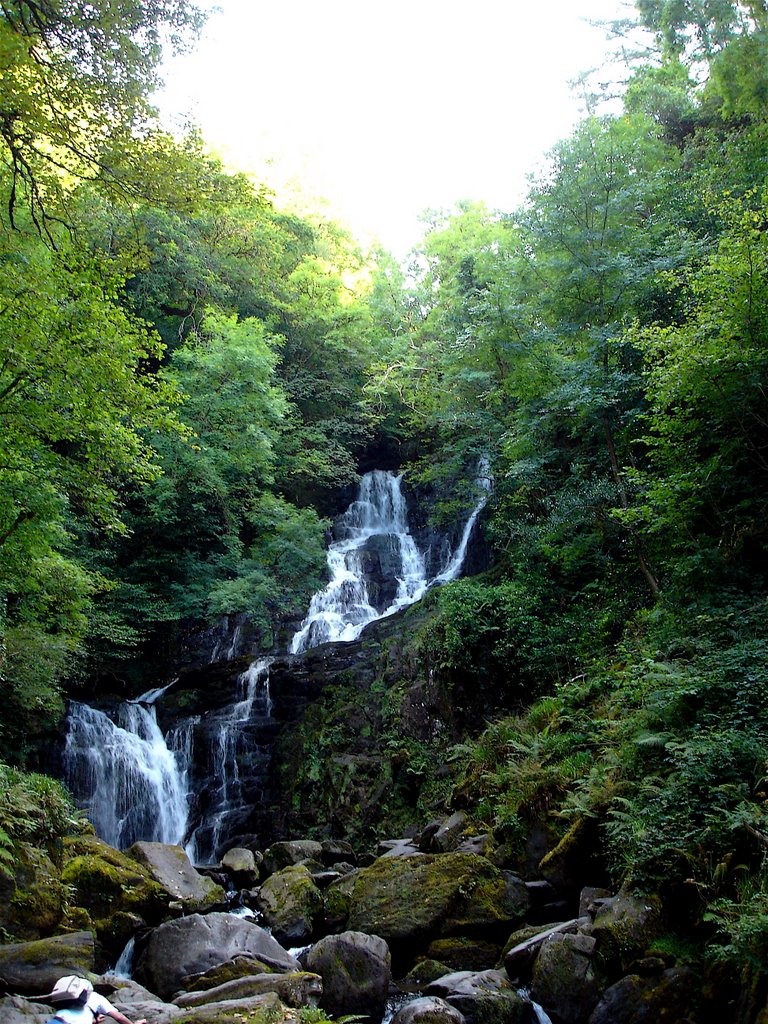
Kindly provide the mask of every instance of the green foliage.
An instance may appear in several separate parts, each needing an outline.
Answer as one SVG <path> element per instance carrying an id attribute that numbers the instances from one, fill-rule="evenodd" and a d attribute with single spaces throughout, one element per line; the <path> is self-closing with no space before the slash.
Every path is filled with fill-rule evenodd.
<path id="1" fill-rule="evenodd" d="M 70 797 L 60 783 L 45 775 L 24 773 L 0 762 L 0 874 L 12 875 L 12 869 L 23 847 L 36 847 L 44 850 L 56 860 L 60 860 L 62 836 L 80 832 L 80 825 Z"/>

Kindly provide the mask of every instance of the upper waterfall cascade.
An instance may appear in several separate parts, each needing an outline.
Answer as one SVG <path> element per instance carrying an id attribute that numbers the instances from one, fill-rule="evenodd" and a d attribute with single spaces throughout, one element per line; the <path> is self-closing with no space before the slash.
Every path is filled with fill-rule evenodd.
<path id="1" fill-rule="evenodd" d="M 99 835 L 114 847 L 125 848 L 138 840 L 185 844 L 193 862 L 213 863 L 223 842 L 247 828 L 250 812 L 262 796 L 258 786 L 269 760 L 269 746 L 278 726 L 274 721 L 269 669 L 272 658 L 259 658 L 239 677 L 237 698 L 231 706 L 182 719 L 164 737 L 156 721 L 155 705 L 169 687 L 155 689 L 119 707 L 115 722 L 107 714 L 77 702 L 70 702 L 64 758 L 65 777 L 79 804 L 85 808 Z M 491 481 L 483 464 L 477 478 L 479 496 L 454 551 L 444 539 L 438 550 L 422 551 L 410 531 L 406 503 L 399 475 L 379 470 L 364 474 L 355 500 L 334 525 L 334 539 L 327 552 L 329 583 L 312 598 L 306 617 L 290 643 L 290 653 L 297 654 L 327 642 L 355 640 L 367 625 L 419 600 L 429 587 L 455 579 L 461 572 L 473 527 L 488 497 Z M 241 642 L 239 625 L 228 649 L 233 652 Z M 196 783 L 194 771 L 204 774 Z"/>
<path id="2" fill-rule="evenodd" d="M 329 546 L 327 557 L 330 580 L 326 587 L 312 598 L 307 616 L 291 642 L 290 651 L 296 654 L 325 642 L 355 640 L 369 623 L 389 615 L 419 600 L 431 585 L 450 581 L 459 575 L 474 524 L 488 497 L 491 483 L 484 466 L 478 478 L 481 495 L 464 529 L 460 543 L 455 552 L 450 552 L 437 575 L 428 579 L 424 554 L 420 552 L 409 529 L 406 502 L 401 490 L 401 477 L 384 471 L 373 471 L 363 476 L 357 497 L 337 522 L 335 531 L 339 538 Z M 393 599 L 381 610 L 372 603 L 367 584 L 364 560 L 367 546 L 374 537 L 384 541 L 384 550 L 397 586 Z"/>

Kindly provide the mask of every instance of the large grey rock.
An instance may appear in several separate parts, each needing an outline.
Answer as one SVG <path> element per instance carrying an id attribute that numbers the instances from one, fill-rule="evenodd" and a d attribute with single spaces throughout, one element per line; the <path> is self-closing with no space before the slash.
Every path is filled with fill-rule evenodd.
<path id="1" fill-rule="evenodd" d="M 153 993 L 133 980 L 107 974 L 102 977 L 102 981 L 113 987 L 112 993 L 108 995 L 109 1000 L 122 1012 L 133 1021 L 145 1018 L 149 1024 L 170 1024 L 171 1020 L 182 1013 L 179 1007 L 161 1000 Z"/>
<path id="2" fill-rule="evenodd" d="M 181 903 L 186 913 L 209 910 L 226 904 L 226 894 L 223 888 L 207 877 L 198 872 L 191 863 L 185 851 L 180 846 L 144 841 L 133 844 L 125 853 L 145 868 L 151 877 L 167 891 L 171 899 Z"/>
<path id="3" fill-rule="evenodd" d="M 14 993 L 40 995 L 50 992 L 57 979 L 66 974 L 90 974 L 94 966 L 94 937 L 90 931 L 82 931 L 28 942 L 0 945 L 0 975 L 7 990 Z"/>
<path id="4" fill-rule="evenodd" d="M 424 996 L 407 1003 L 396 1012 L 392 1019 L 391 1024 L 464 1024 L 465 1018 L 457 1009 L 441 998 L 433 996 Z"/>
<path id="5" fill-rule="evenodd" d="M 306 968 L 322 977 L 323 991 L 320 1001 L 322 1008 L 332 1016 L 351 1014 L 365 1014 L 375 1021 L 381 1020 L 385 1009 L 391 978 L 391 959 L 387 943 L 379 937 L 348 930 L 340 935 L 327 936 L 314 945 L 305 959 Z"/>
<path id="6" fill-rule="evenodd" d="M 308 869 L 303 865 L 292 865 L 272 874 L 261 887 L 256 898 L 256 906 L 262 915 L 265 925 L 270 928 L 277 941 L 286 946 L 302 945 L 310 941 L 315 931 L 315 923 L 323 911 L 323 898 Z"/>
<path id="7" fill-rule="evenodd" d="M 433 823 L 422 832 L 420 845 L 423 850 L 430 852 L 448 852 L 455 849 L 464 837 L 464 832 L 468 822 L 466 814 L 462 811 L 457 811 L 447 819 L 438 823 Z"/>
<path id="8" fill-rule="evenodd" d="M 322 844 L 312 840 L 294 840 L 290 841 L 282 841 L 272 844 L 264 853 L 264 867 L 268 874 L 274 873 L 286 867 L 310 860 L 322 861 Z"/>
<path id="9" fill-rule="evenodd" d="M 462 971 L 447 975 L 427 985 L 424 995 L 433 995 L 444 999 L 470 1022 L 494 1021 L 500 1024 L 533 1024 L 534 1016 L 530 1002 L 518 994 L 505 972 L 496 969 L 479 972 Z"/>
<path id="10" fill-rule="evenodd" d="M 238 956 L 246 955 L 277 971 L 286 973 L 301 971 L 301 965 L 264 929 L 249 921 L 225 913 L 212 913 L 207 915 L 194 914 L 178 920 L 167 922 L 152 931 L 137 961 L 134 972 L 136 979 L 164 999 L 170 999 L 183 988 L 184 979 L 191 975 L 201 974 L 220 964 L 224 964 Z"/>
<path id="11" fill-rule="evenodd" d="M 226 852 L 222 859 L 222 866 L 227 872 L 239 888 L 247 888 L 257 885 L 259 880 L 259 867 L 255 855 L 251 850 L 241 847 L 234 847 Z"/>
<path id="12" fill-rule="evenodd" d="M 594 938 L 581 934 L 556 933 L 549 936 L 543 943 L 535 963 L 530 990 L 531 997 L 542 1005 L 547 1012 L 555 1014 L 565 1024 L 580 1024 L 593 1010 L 599 998 L 599 986 L 593 961 L 596 942 Z"/>
<path id="13" fill-rule="evenodd" d="M 659 1024 L 664 1021 L 676 1021 L 695 1016 L 697 1006 L 699 1001 L 697 993 L 699 987 L 691 971 L 686 968 L 671 968 L 663 972 L 660 976 L 645 978 L 635 975 L 625 977 L 605 991 L 589 1020 L 589 1024 Z"/>
<path id="14" fill-rule="evenodd" d="M 50 1019 L 53 1011 L 50 1006 L 34 1002 L 30 1002 L 21 996 L 6 996 L 0 999 L 0 1018 L 4 1024 L 43 1024 Z"/>
<path id="15" fill-rule="evenodd" d="M 276 993 L 284 1004 L 294 1007 L 309 1006 L 317 1006 L 322 990 L 322 980 L 318 975 L 306 972 L 287 974 L 263 974 L 240 978 L 204 991 L 185 993 L 173 1000 L 176 1005 L 184 1008 L 235 999 L 243 999 L 269 992 Z"/>

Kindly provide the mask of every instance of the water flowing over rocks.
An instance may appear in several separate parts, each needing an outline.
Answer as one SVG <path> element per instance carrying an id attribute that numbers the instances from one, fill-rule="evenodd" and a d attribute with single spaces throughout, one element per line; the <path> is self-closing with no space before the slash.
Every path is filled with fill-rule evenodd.
<path id="1" fill-rule="evenodd" d="M 381 625 L 421 598 L 430 587 L 454 579 L 461 573 L 475 525 L 490 492 L 486 469 L 479 469 L 476 501 L 458 540 L 421 528 L 419 542 L 409 529 L 408 510 L 399 475 L 374 469 L 362 477 L 357 497 L 336 521 L 328 554 L 329 584 L 313 598 L 306 617 L 289 644 L 290 653 L 253 657 L 246 649 L 246 623 L 234 621 L 231 636 L 217 635 L 210 659 L 195 657 L 168 685 L 150 690 L 129 703 L 105 702 L 103 710 L 71 702 L 63 761 L 66 780 L 104 840 L 122 849 L 139 840 L 184 845 L 195 864 L 213 864 L 239 835 L 267 836 L 276 827 L 274 807 L 280 803 L 271 766 L 275 740 L 287 723 L 295 721 L 324 687 L 354 670 L 360 683 L 374 672 L 366 660 L 367 642 L 348 652 L 343 651 L 374 625 Z"/>
<path id="2" fill-rule="evenodd" d="M 123 904 L 108 894 L 101 894 L 114 913 L 131 922 L 136 946 L 135 981 L 106 974 L 102 979 L 113 1002 L 133 1017 L 146 1016 L 150 1023 L 236 1021 L 264 1008 L 288 1018 L 297 1008 L 319 1006 L 334 1016 L 361 1013 L 377 1024 L 393 991 L 403 1003 L 395 1016 L 404 1023 L 456 1024 L 492 1021 L 518 1024 L 637 1024 L 691 1018 L 700 996 L 686 967 L 653 951 L 661 920 L 660 905 L 627 892 L 612 894 L 589 885 L 570 906 L 583 912 L 563 921 L 534 924 L 528 918 L 559 905 L 542 879 L 522 879 L 477 852 L 459 851 L 471 836 L 472 822 L 453 816 L 431 822 L 419 833 L 382 842 L 380 855 L 353 854 L 343 842 L 302 840 L 275 843 L 252 860 L 261 864 L 259 883 L 237 893 L 242 906 L 255 913 L 268 902 L 286 936 L 308 931 L 307 911 L 282 883 L 290 875 L 313 887 L 312 946 L 296 955 L 258 922 L 215 910 L 183 916 L 177 887 L 149 880 L 156 889 L 151 905 L 154 923 L 121 909 L 148 880 L 147 867 L 132 858 L 150 855 L 153 863 L 175 864 L 179 849 L 143 844 L 126 854 L 105 851 L 103 842 L 86 837 L 69 845 L 70 864 L 83 857 L 83 849 L 97 850 L 107 865 L 134 863 L 133 885 L 127 884 Z M 92 929 L 31 942 L 0 945 L 0 977 L 14 1001 L 7 1004 L 10 1019 L 35 1024 L 40 1017 L 28 999 L 50 989 L 57 976 L 78 971 L 97 980 L 113 953 L 101 938 L 108 932 Z M 341 854 L 366 866 L 348 865 L 327 888 L 314 883 Z M 211 868 L 229 889 L 242 866 L 240 854 Z M 95 893 L 82 888 L 93 914 L 104 912 Z M 455 849 L 430 853 L 438 836 Z M 411 854 L 391 855 L 406 842 Z"/>

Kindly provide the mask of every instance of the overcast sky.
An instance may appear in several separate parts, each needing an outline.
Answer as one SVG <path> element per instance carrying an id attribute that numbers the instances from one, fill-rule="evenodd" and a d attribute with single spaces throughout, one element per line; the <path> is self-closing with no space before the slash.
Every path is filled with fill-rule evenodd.
<path id="1" fill-rule="evenodd" d="M 449 207 L 461 199 L 485 200 L 491 208 L 513 210 L 525 191 L 526 177 L 581 115 L 579 98 L 568 86 L 582 71 L 602 65 L 608 48 L 604 33 L 588 21 L 617 17 L 632 9 L 620 0 L 385 0 L 218 0 L 194 53 L 171 61 L 165 69 L 166 89 L 158 99 L 166 116 L 189 115 L 200 125 L 205 138 L 229 164 L 253 172 L 284 194 L 294 188 L 328 201 L 330 212 L 366 241 L 376 238 L 401 256 L 420 238 L 419 216 L 426 208 Z"/>

